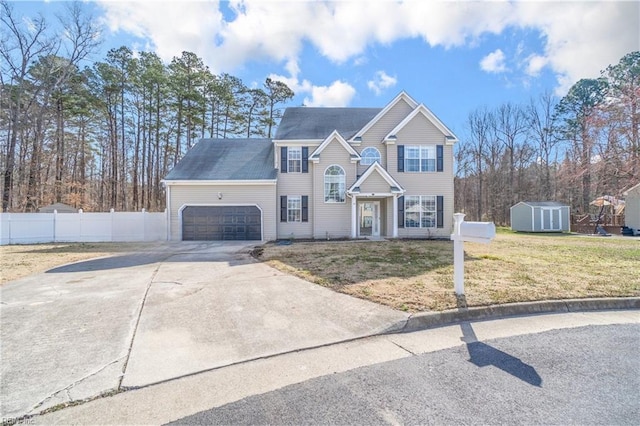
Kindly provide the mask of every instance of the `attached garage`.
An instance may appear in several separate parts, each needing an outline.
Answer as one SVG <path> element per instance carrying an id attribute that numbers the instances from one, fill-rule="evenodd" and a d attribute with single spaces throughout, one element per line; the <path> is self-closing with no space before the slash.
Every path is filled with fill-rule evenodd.
<path id="1" fill-rule="evenodd" d="M 166 188 L 167 204 L 169 217 L 168 230 L 169 239 L 173 241 L 221 241 L 228 240 L 268 241 L 276 239 L 276 194 L 277 172 L 275 168 L 273 143 L 268 139 L 203 139 L 190 149 L 163 181 Z"/>
<path id="2" fill-rule="evenodd" d="M 182 240 L 187 241 L 202 240 L 206 241 L 229 240 L 262 240 L 262 214 L 258 206 L 185 206 L 182 211 Z"/>

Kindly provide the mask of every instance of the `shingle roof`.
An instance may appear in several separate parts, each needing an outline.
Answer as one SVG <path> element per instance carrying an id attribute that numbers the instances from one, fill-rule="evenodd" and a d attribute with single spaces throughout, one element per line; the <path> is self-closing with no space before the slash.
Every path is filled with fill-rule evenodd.
<path id="1" fill-rule="evenodd" d="M 560 207 L 567 206 L 567 204 L 559 202 L 553 201 L 523 201 L 523 203 L 533 207 Z"/>
<path id="2" fill-rule="evenodd" d="M 353 136 L 382 110 L 381 108 L 339 108 L 294 107 L 286 109 L 280 122 L 275 138 L 279 140 L 306 139 L 326 139 L 335 129 L 347 140 Z"/>
<path id="3" fill-rule="evenodd" d="M 271 139 L 201 139 L 195 146 L 194 145 L 164 179 L 169 181 L 174 180 L 272 180 L 276 178 L 277 172 L 274 166 L 274 151 Z"/>

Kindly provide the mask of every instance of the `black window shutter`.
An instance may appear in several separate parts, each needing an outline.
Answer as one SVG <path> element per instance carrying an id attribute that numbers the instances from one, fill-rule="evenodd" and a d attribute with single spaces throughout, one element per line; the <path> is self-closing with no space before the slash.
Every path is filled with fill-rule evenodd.
<path id="1" fill-rule="evenodd" d="M 442 228 L 444 227 L 444 223 L 443 217 L 444 213 L 443 210 L 444 206 L 443 205 L 443 201 L 444 197 L 442 196 L 437 196 L 437 207 L 436 216 L 437 228 Z"/>
<path id="2" fill-rule="evenodd" d="M 397 170 L 399 172 L 404 172 L 404 145 L 398 145 L 397 148 L 397 155 L 398 159 Z"/>
<path id="3" fill-rule="evenodd" d="M 404 196 L 400 196 L 402 197 L 398 197 L 398 227 L 400 228 L 404 228 L 404 222 L 405 224 L 404 215 Z"/>
<path id="4" fill-rule="evenodd" d="M 287 147 L 281 147 L 281 173 L 287 173 Z"/>
<path id="5" fill-rule="evenodd" d="M 302 147 L 302 162 L 301 169 L 302 173 L 308 173 L 308 147 Z"/>
<path id="6" fill-rule="evenodd" d="M 302 222 L 308 222 L 308 196 L 302 196 L 301 198 L 302 210 L 302 214 L 301 212 L 302 218 Z"/>
<path id="7" fill-rule="evenodd" d="M 437 166 L 437 172 L 443 172 L 443 145 L 437 145 L 437 158 L 436 162 Z"/>
<path id="8" fill-rule="evenodd" d="M 281 196 L 280 199 L 281 206 L 280 207 L 280 221 L 283 222 L 287 222 L 288 217 L 287 212 L 287 196 Z"/>

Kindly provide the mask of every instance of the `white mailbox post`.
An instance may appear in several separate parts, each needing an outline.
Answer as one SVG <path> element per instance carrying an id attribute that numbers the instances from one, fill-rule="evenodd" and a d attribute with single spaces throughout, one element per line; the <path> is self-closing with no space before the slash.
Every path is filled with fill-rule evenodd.
<path id="1" fill-rule="evenodd" d="M 464 295 L 464 241 L 484 243 L 489 243 L 495 236 L 495 224 L 491 222 L 465 222 L 464 219 L 465 214 L 461 213 L 454 213 L 454 233 L 450 236 L 454 243 L 454 284 L 456 295 Z"/>

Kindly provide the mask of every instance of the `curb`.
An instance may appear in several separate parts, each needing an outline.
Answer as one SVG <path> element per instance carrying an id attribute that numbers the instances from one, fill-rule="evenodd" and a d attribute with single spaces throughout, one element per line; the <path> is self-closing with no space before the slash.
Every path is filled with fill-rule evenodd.
<path id="1" fill-rule="evenodd" d="M 454 309 L 440 312 L 428 312 L 411 315 L 404 326 L 399 330 L 390 333 L 399 333 L 417 331 L 465 321 L 472 321 L 498 319 L 504 317 L 556 313 L 565 313 L 586 311 L 640 309 L 640 297 L 624 297 L 622 298 L 598 298 L 576 299 L 556 300 L 537 302 L 526 302 L 479 307 Z"/>

